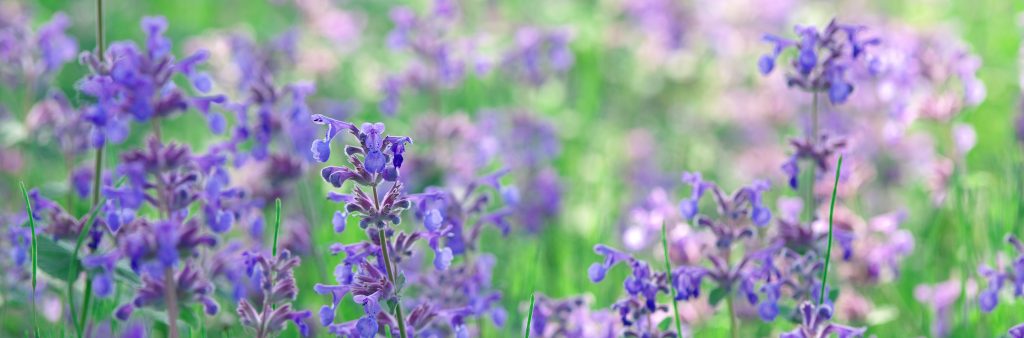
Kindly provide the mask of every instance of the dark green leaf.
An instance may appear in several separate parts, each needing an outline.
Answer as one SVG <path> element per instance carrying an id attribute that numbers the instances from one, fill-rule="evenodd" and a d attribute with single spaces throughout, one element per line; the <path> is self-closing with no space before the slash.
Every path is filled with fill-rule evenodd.
<path id="1" fill-rule="evenodd" d="M 722 299 L 727 296 L 728 290 L 721 288 L 717 288 L 712 290 L 709 296 L 709 304 L 713 306 L 717 305 Z"/>
<path id="2" fill-rule="evenodd" d="M 47 236 L 37 237 L 38 250 L 39 260 L 38 258 L 39 269 L 50 275 L 52 277 L 57 279 L 66 281 L 69 275 L 78 276 L 68 269 L 78 269 L 79 262 L 73 262 L 72 250 L 70 246 L 60 243 L 54 241 Z"/>

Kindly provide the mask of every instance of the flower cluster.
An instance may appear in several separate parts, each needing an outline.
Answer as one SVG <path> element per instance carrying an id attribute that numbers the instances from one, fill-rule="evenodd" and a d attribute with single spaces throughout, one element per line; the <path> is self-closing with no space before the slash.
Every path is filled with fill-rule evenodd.
<path id="1" fill-rule="evenodd" d="M 1011 262 L 1009 267 L 1003 267 L 1002 263 L 997 270 L 983 264 L 978 270 L 979 274 L 987 280 L 987 285 L 979 294 L 979 304 L 982 311 L 987 312 L 991 312 L 999 303 L 999 295 L 1004 287 L 1009 286 L 1013 289 L 1013 293 L 1015 297 L 1024 297 L 1024 245 L 1016 236 L 1010 235 L 1006 239 L 1020 255 Z"/>
<path id="2" fill-rule="evenodd" d="M 298 292 L 291 270 L 299 265 L 300 261 L 299 257 L 293 257 L 289 251 L 284 250 L 278 256 L 268 259 L 261 254 L 252 252 L 244 253 L 247 275 L 254 280 L 254 284 L 259 285 L 262 293 L 261 298 L 252 300 L 260 305 L 259 309 L 255 308 L 248 299 L 243 299 L 239 302 L 237 310 L 241 323 L 255 331 L 256 337 L 270 337 L 284 329 L 284 325 L 289 321 L 294 322 L 303 336 L 309 336 L 309 328 L 303 320 L 311 316 L 311 311 L 297 311 L 292 308 L 291 302 L 295 300 Z"/>
<path id="3" fill-rule="evenodd" d="M 761 57 L 758 62 L 759 69 L 765 76 L 774 70 L 777 58 L 786 50 L 793 49 L 797 54 L 792 63 L 792 68 L 786 76 L 788 85 L 810 92 L 827 92 L 829 100 L 834 104 L 843 104 L 854 90 L 853 84 L 848 78 L 848 71 L 859 66 L 865 66 L 867 48 L 880 43 L 880 38 L 863 38 L 865 27 L 838 23 L 833 19 L 822 31 L 812 26 L 798 26 L 794 29 L 800 40 L 792 40 L 773 35 L 766 35 L 764 40 L 774 45 L 772 52 Z"/>
<path id="4" fill-rule="evenodd" d="M 412 206 L 412 202 L 403 189 L 399 177 L 406 145 L 413 141 L 408 137 L 383 135 L 385 125 L 366 123 L 359 129 L 353 124 L 319 115 L 312 115 L 313 123 L 327 126 L 325 138 L 314 141 L 311 150 L 315 159 L 324 163 L 331 157 L 331 141 L 341 132 L 350 132 L 359 142 L 359 146 L 346 146 L 345 151 L 350 167 L 327 166 L 321 170 L 322 179 L 339 189 L 348 180 L 356 185 L 352 194 L 329 193 L 328 199 L 344 204 L 344 212 L 337 212 L 333 221 L 335 230 L 340 233 L 345 230 L 346 218 L 350 215 L 359 216 L 361 229 L 365 229 L 370 241 L 347 245 L 332 244 L 332 253 L 345 252 L 347 258 L 335 268 L 336 285 L 316 284 L 315 291 L 319 294 L 331 294 L 333 304 L 320 309 L 321 324 L 328 328 L 328 332 L 341 336 L 373 337 L 385 325 L 393 329 L 399 328 L 403 336 L 407 330 L 416 331 L 418 323 L 406 322 L 402 315 L 399 295 L 402 285 L 394 282 L 403 278 L 396 265 L 403 256 L 411 255 L 411 245 L 422 235 L 418 234 L 396 234 L 394 229 L 401 221 L 401 213 Z M 343 323 L 334 323 L 334 313 L 342 298 L 351 291 L 354 301 L 363 306 L 365 315 L 359 319 Z M 382 197 L 378 193 L 378 186 L 384 183 L 392 184 Z M 394 309 L 395 317 L 391 317 L 391 311 L 382 311 L 381 303 L 387 305 L 387 309 Z M 376 259 L 375 264 L 367 260 L 370 255 Z M 363 189 L 371 189 L 370 195 Z"/>
<path id="5" fill-rule="evenodd" d="M 692 288 L 694 282 L 698 285 L 705 272 L 683 268 L 672 272 L 671 276 L 666 272 L 654 272 L 648 263 L 605 245 L 599 244 L 594 247 L 596 253 L 604 257 L 604 262 L 592 264 L 588 270 L 589 278 L 595 283 L 603 280 L 610 269 L 621 263 L 626 264 L 631 268 L 632 272 L 625 282 L 626 297 L 614 303 L 611 308 L 618 313 L 623 328 L 616 335 L 644 337 L 679 337 L 681 333 L 668 330 L 662 331 L 657 324 L 670 315 L 670 305 L 657 303 L 658 294 L 672 295 L 670 288 L 675 288 L 678 295 L 675 300 L 687 299 L 696 295 L 700 290 Z M 678 281 L 686 279 L 688 285 L 679 284 Z"/>
<path id="6" fill-rule="evenodd" d="M 4 13 L 5 16 L 9 14 L 13 15 L 11 22 L 0 22 L 0 79 L 7 86 L 11 88 L 24 85 L 34 88 L 46 83 L 61 69 L 63 65 L 73 60 L 78 52 L 78 44 L 75 38 L 66 34 L 66 30 L 71 26 L 71 20 L 67 15 L 61 12 L 54 14 L 52 18 L 34 31 L 30 28 L 30 18 L 28 14 L 19 12 L 16 6 L 13 10 L 5 7 L 5 11 L 11 11 L 15 13 Z"/>
<path id="7" fill-rule="evenodd" d="M 793 330 L 782 334 L 779 338 L 823 338 L 835 335 L 841 338 L 862 337 L 866 329 L 862 328 L 856 328 L 838 324 L 831 323 L 833 312 L 831 305 L 824 305 L 816 306 L 809 302 L 805 302 L 800 305 L 798 311 L 801 316 L 801 325 Z"/>
<path id="8" fill-rule="evenodd" d="M 90 141 L 92 146 L 101 147 L 107 143 L 120 143 L 128 136 L 130 119 L 141 122 L 162 118 L 194 108 L 206 116 L 213 131 L 223 130 L 225 122 L 224 117 L 210 110 L 212 104 L 225 103 L 225 97 L 220 95 L 203 95 L 213 90 L 213 83 L 209 75 L 198 68 L 208 57 L 208 51 L 202 50 L 179 60 L 171 53 L 172 43 L 164 34 L 167 29 L 167 20 L 162 17 L 147 17 L 142 20 L 141 27 L 147 38 L 145 46 L 141 48 L 132 41 L 113 42 L 104 55 L 100 56 L 85 51 L 81 56 L 81 62 L 89 66 L 92 73 L 78 82 L 77 87 L 80 92 L 95 99 L 97 103 L 85 108 L 84 117 L 92 126 Z M 178 88 L 172 79 L 179 74 L 187 77 L 193 89 L 202 94 L 193 96 Z"/>

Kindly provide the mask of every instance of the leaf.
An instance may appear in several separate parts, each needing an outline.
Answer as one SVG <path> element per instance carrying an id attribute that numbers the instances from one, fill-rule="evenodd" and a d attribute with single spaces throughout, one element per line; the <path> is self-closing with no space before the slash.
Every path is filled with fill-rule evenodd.
<path id="1" fill-rule="evenodd" d="M 666 317 L 662 319 L 662 321 L 657 324 L 659 331 L 663 332 L 667 332 L 672 322 L 672 318 L 670 317 Z"/>
<path id="2" fill-rule="evenodd" d="M 717 305 L 723 299 L 727 296 L 728 292 L 729 291 L 725 289 L 720 287 L 711 291 L 709 298 L 709 304 L 713 306 Z"/>
<path id="3" fill-rule="evenodd" d="M 830 290 L 828 296 L 829 300 L 834 303 L 838 297 L 840 292 L 840 289 L 837 287 Z"/>
<path id="4" fill-rule="evenodd" d="M 69 275 L 77 277 L 77 273 L 71 273 L 73 269 L 77 270 L 80 265 L 73 257 L 71 246 L 56 242 L 51 238 L 43 236 L 36 238 L 38 244 L 37 248 L 38 252 L 38 268 L 53 277 L 60 280 L 67 281 Z"/>

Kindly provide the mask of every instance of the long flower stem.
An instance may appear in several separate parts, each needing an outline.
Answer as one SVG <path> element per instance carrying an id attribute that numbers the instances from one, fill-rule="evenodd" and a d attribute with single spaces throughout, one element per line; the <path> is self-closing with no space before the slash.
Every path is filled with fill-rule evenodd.
<path id="1" fill-rule="evenodd" d="M 388 246 L 388 242 L 383 229 L 378 229 L 377 232 L 386 271 L 389 280 L 396 288 L 396 297 L 397 295 L 397 288 L 394 270 L 390 256 Z M 399 329 L 401 338 L 407 338 L 405 324 L 400 302 L 401 301 L 396 302 L 395 316 Z M 372 190 L 375 208 L 379 209 L 377 186 L 376 183 L 372 185 Z"/>
<path id="2" fill-rule="evenodd" d="M 807 163 L 806 193 L 804 203 L 806 218 L 809 223 L 813 223 L 815 213 L 817 208 L 816 203 L 815 196 L 816 164 L 812 157 Z M 812 93 L 812 103 L 810 120 L 811 127 L 806 140 L 813 152 L 816 147 L 816 141 L 819 136 L 818 107 L 818 92 Z"/>
<path id="3" fill-rule="evenodd" d="M 74 318 L 75 310 L 74 312 L 73 292 L 68 292 L 68 301 L 72 316 L 71 320 L 74 324 L 78 337 L 83 337 L 83 332 L 88 320 L 89 307 L 91 302 L 92 294 L 92 282 L 87 271 L 82 307 L 79 320 L 77 322 Z M 98 205 L 100 200 L 100 188 L 102 180 L 102 167 L 104 155 L 104 146 L 100 145 L 95 152 L 93 178 L 91 194 L 91 209 L 95 209 Z M 97 50 L 97 56 L 102 64 L 105 56 L 104 29 L 103 0 L 96 0 L 96 17 L 97 21 L 96 28 Z M 68 288 L 71 289 L 75 280 L 69 280 Z"/>
<path id="4" fill-rule="evenodd" d="M 179 336 L 177 324 L 178 313 L 176 289 L 177 289 L 173 268 L 167 267 L 164 271 L 164 294 L 168 323 L 168 338 L 178 338 Z"/>
<path id="5" fill-rule="evenodd" d="M 394 285 L 395 283 L 395 279 L 390 257 L 387 240 L 383 229 L 379 229 L 378 232 L 385 268 L 390 282 Z M 406 338 L 406 332 L 404 320 L 400 303 L 396 302 L 395 314 L 401 337 Z"/>
<path id="6" fill-rule="evenodd" d="M 833 216 L 839 177 L 843 159 L 841 154 L 838 159 L 838 163 L 836 168 L 836 172 L 829 213 L 829 229 L 827 246 L 824 258 L 825 262 L 821 280 L 821 290 L 819 294 L 819 307 L 827 296 L 825 293 L 827 278 L 831 253 L 833 234 Z"/>

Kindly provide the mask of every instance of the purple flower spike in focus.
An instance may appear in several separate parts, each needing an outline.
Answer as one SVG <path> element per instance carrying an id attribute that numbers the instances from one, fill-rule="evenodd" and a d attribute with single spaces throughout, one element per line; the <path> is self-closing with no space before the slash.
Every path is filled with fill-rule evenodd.
<path id="1" fill-rule="evenodd" d="M 757 66 L 762 74 L 769 75 L 776 67 L 777 60 L 785 50 L 794 50 L 795 55 L 791 63 L 792 68 L 787 72 L 786 81 L 789 86 L 796 87 L 808 92 L 826 92 L 831 103 L 843 104 L 855 89 L 847 73 L 852 67 L 867 67 L 866 49 L 882 42 L 877 38 L 862 38 L 865 27 L 838 23 L 833 19 L 822 31 L 810 26 L 797 26 L 795 29 L 798 39 L 792 40 L 772 35 L 766 35 L 763 40 L 773 46 L 772 51 L 760 57 Z"/>

